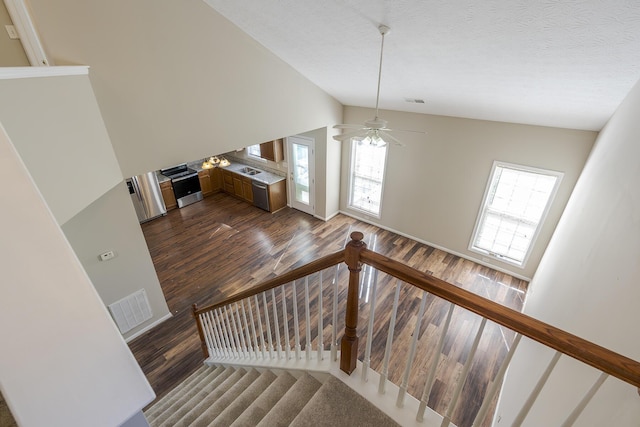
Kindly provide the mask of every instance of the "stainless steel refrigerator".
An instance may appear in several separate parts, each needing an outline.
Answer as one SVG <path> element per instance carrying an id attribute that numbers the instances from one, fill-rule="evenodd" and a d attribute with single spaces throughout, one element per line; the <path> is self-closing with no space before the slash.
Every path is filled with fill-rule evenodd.
<path id="1" fill-rule="evenodd" d="M 137 215 L 140 223 L 145 222 L 166 214 L 166 208 L 163 200 L 162 195 L 155 172 L 148 172 L 147 174 L 135 176 L 126 180 L 128 189 Z"/>

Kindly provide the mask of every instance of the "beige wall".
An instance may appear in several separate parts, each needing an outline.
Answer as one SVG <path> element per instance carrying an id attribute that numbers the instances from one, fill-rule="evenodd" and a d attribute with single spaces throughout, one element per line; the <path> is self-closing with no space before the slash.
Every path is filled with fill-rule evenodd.
<path id="1" fill-rule="evenodd" d="M 0 282 L 0 340 L 2 347 L 0 358 L 0 388 L 18 424 L 23 427 L 56 426 L 117 426 L 128 420 L 154 398 L 154 393 L 105 308 L 10 141 L 0 125 L 0 178 L 3 183 L 3 207 L 0 211 L 0 268 L 2 275 Z"/>
<path id="2" fill-rule="evenodd" d="M 126 339 L 171 315 L 170 314 L 159 281 L 125 184 L 122 182 L 63 225 L 62 229 L 104 303 L 108 305 L 125 297 L 141 289 L 145 289 L 153 314 L 152 318 L 125 334 Z M 98 255 L 109 250 L 115 251 L 116 257 L 107 261 L 99 261 Z"/>
<path id="3" fill-rule="evenodd" d="M 144 0 L 134 2 L 123 0 L 104 2 L 31 0 L 31 5 L 38 29 L 53 61 L 58 65 L 81 64 L 91 65 L 91 80 L 120 165 L 125 177 L 253 144 L 334 124 L 342 112 L 340 104 L 229 22 L 200 0 L 188 0 L 179 2 Z"/>
<path id="4" fill-rule="evenodd" d="M 638 192 L 640 147 L 637 140 L 640 133 L 640 82 L 632 90 L 601 132 L 599 137 L 531 284 L 524 312 L 633 359 L 640 360 L 640 343 L 636 327 L 640 322 L 638 303 L 640 299 L 640 272 L 638 260 L 640 256 L 640 197 Z M 529 425 L 558 425 L 598 377 L 596 370 L 581 367 L 577 362 L 564 361 L 555 369 L 551 379 L 556 387 L 546 388 L 531 412 Z M 637 426 L 640 419 L 640 402 L 636 388 L 609 377 L 578 421 L 579 426 Z M 505 381 L 503 397 L 497 413 L 502 416 L 503 425 L 510 425 L 515 409 L 521 405 L 550 358 L 552 353 L 526 342 L 522 349 L 517 352 Z"/>
<path id="5" fill-rule="evenodd" d="M 399 132 L 393 134 L 405 143 L 406 147 L 390 146 L 384 188 L 382 213 L 380 219 L 363 217 L 372 222 L 481 262 L 489 263 L 519 276 L 530 278 L 535 271 L 545 248 L 592 147 L 597 133 L 591 132 L 484 121 L 449 117 L 384 111 L 379 115 L 389 121 L 390 128 L 425 130 L 427 135 Z M 563 181 L 527 265 L 522 269 L 497 261 L 483 261 L 481 256 L 467 249 L 494 159 L 497 160 L 564 172 Z M 348 178 L 350 152 L 348 143 L 343 143 L 341 198 L 341 209 L 347 212 Z M 373 110 L 355 107 L 345 107 L 345 123 L 361 123 L 373 117 Z"/>
<path id="6" fill-rule="evenodd" d="M 5 6 L 4 2 L 0 2 L 0 67 L 7 67 L 30 66 L 29 62 L 22 45 L 20 39 L 10 39 L 4 25 L 14 25 Z"/>
<path id="7" fill-rule="evenodd" d="M 0 80 L 0 119 L 28 168 L 59 224 L 63 224 L 106 192 L 122 181 L 122 176 L 87 75 L 74 76 L 32 78 Z"/>

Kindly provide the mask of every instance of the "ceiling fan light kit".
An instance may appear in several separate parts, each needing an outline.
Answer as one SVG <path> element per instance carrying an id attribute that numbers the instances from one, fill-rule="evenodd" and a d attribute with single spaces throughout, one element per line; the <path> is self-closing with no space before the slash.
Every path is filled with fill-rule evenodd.
<path id="1" fill-rule="evenodd" d="M 368 143 L 377 147 L 384 147 L 388 142 L 392 142 L 397 145 L 404 145 L 397 139 L 391 136 L 388 132 L 393 130 L 386 127 L 388 122 L 378 117 L 381 79 L 384 45 L 384 36 L 390 32 L 390 27 L 380 23 L 378 27 L 382 39 L 381 44 L 377 88 L 375 111 L 375 118 L 365 121 L 364 125 L 350 124 L 339 124 L 334 126 L 335 129 L 352 129 L 354 130 L 333 136 L 333 140 L 342 141 L 352 139 L 358 139 L 360 143 Z M 418 131 L 408 131 L 410 132 L 425 133 Z"/>

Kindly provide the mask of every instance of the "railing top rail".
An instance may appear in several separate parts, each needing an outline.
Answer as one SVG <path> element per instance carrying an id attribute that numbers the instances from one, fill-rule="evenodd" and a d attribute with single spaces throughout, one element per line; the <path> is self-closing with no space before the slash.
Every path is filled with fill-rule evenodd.
<path id="1" fill-rule="evenodd" d="M 360 261 L 401 280 L 462 307 L 532 339 L 635 386 L 640 388 L 640 363 L 610 350 L 526 315 L 415 269 L 404 264 L 365 248 L 360 254 Z"/>
<path id="2" fill-rule="evenodd" d="M 283 274 L 268 280 L 253 288 L 240 292 L 229 297 L 220 302 L 197 308 L 192 312 L 195 316 L 208 311 L 213 310 L 258 294 L 291 282 L 343 262 L 345 258 L 345 249 L 340 251 L 330 254 L 297 268 L 286 272 Z"/>

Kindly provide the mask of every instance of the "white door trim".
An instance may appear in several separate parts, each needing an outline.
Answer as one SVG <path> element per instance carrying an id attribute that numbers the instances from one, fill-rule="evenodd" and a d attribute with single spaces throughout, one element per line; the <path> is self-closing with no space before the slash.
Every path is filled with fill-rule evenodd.
<path id="1" fill-rule="evenodd" d="M 29 8 L 25 0 L 4 0 L 5 5 L 15 28 L 18 34 L 24 50 L 32 66 L 47 66 L 52 65 L 48 59 L 33 22 Z"/>
<path id="2" fill-rule="evenodd" d="M 288 174 L 288 186 L 289 206 L 293 208 L 315 216 L 315 139 L 313 138 L 297 135 L 286 138 Z M 294 165 L 293 152 L 292 148 L 294 143 L 310 147 L 309 166 L 308 170 L 309 184 L 309 205 L 296 201 L 293 169 Z"/>

